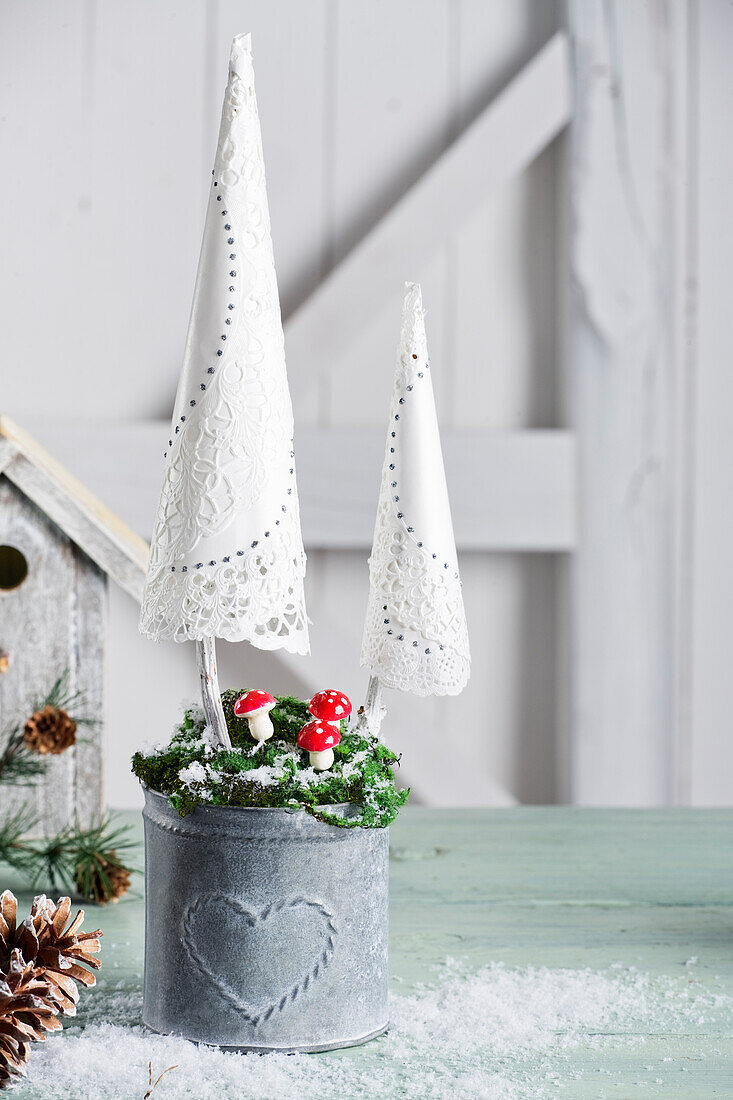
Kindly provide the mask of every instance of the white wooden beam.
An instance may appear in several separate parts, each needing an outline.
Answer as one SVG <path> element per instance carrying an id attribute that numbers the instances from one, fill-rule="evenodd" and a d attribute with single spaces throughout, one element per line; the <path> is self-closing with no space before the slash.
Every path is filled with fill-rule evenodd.
<path id="1" fill-rule="evenodd" d="M 341 351 L 354 336 L 355 328 L 371 319 L 387 300 L 399 298 L 404 280 L 414 273 L 490 194 L 528 166 L 568 123 L 572 112 L 572 102 L 567 39 L 563 33 L 557 33 L 502 92 L 327 277 L 286 323 L 286 345 L 294 403 L 318 379 L 312 363 L 337 363 Z"/>
<path id="2" fill-rule="evenodd" d="M 566 747 L 560 798 L 577 803 L 601 805 L 653 805 L 674 802 L 678 796 L 678 734 L 686 675 L 680 662 L 686 565 L 679 535 L 692 521 L 686 490 L 688 400 L 687 332 L 691 290 L 687 280 L 688 172 L 686 78 L 687 4 L 623 4 L 610 0 L 571 0 L 567 8 L 574 42 L 576 109 L 570 135 L 567 180 L 569 241 L 566 340 L 567 417 L 577 431 L 579 536 L 576 552 L 568 562 L 568 698 L 561 726 Z"/>
<path id="3" fill-rule="evenodd" d="M 691 5 L 692 101 L 697 154 L 691 165 L 691 191 L 697 239 L 689 274 L 696 294 L 686 315 L 691 368 L 691 398 L 685 410 L 693 435 L 694 460 L 688 463 L 694 520 L 687 528 L 690 551 L 690 608 L 688 637 L 690 650 L 689 724 L 681 739 L 682 758 L 687 767 L 680 776 L 680 800 L 699 805 L 717 806 L 733 804 L 733 739 L 730 732 L 733 709 L 733 680 L 730 667 L 730 643 L 733 620 L 733 571 L 729 560 L 733 541 L 733 509 L 731 505 L 733 454 L 731 415 L 733 408 L 733 372 L 730 365 L 731 314 L 730 259 L 733 254 L 733 220 L 729 211 L 733 176 L 733 136 L 728 125 L 721 126 L 721 115 L 733 101 L 733 68 L 730 61 L 733 38 L 733 6 L 719 2 Z"/>
<path id="4" fill-rule="evenodd" d="M 461 550 L 566 551 L 575 544 L 575 447 L 571 434 L 558 431 L 500 433 L 472 430 L 444 432 L 443 446 L 457 542 Z M 374 429 L 304 429 L 297 432 L 296 445 L 304 540 L 309 548 L 362 549 L 371 546 L 384 444 L 384 432 Z M 132 528 L 147 537 L 153 525 L 162 476 L 161 442 L 169 429 L 166 421 L 123 423 L 37 419 L 29 425 L 33 435 Z"/>

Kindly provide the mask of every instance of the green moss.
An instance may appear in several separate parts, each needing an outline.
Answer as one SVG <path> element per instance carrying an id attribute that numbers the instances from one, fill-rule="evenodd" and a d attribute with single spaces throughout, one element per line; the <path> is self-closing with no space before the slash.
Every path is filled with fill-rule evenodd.
<path id="1" fill-rule="evenodd" d="M 164 794 L 183 817 L 199 805 L 216 805 L 302 809 L 318 819 L 343 828 L 357 827 L 380 828 L 391 824 L 410 792 L 396 789 L 392 769 L 400 759 L 375 737 L 350 731 L 347 722 L 341 722 L 342 740 L 334 750 L 335 762 L 326 772 L 314 772 L 310 766 L 308 753 L 297 748 L 297 734 L 310 716 L 305 702 L 290 696 L 278 696 L 278 705 L 269 713 L 275 730 L 272 738 L 258 747 L 250 735 L 247 721 L 233 715 L 234 703 L 244 690 L 226 690 L 221 697 L 233 749 L 224 751 L 209 744 L 203 736 L 205 724 L 202 708 L 187 709 L 168 746 L 147 755 L 138 752 L 133 756 L 132 769 L 147 787 Z M 329 808 L 347 802 L 360 807 L 360 815 L 347 819 L 334 815 Z M 194 765 L 200 766 L 182 780 L 180 772 Z"/>

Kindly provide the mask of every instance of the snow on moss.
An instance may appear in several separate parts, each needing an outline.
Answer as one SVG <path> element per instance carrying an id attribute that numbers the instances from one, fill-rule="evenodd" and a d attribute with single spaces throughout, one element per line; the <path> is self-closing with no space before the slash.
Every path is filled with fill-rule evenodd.
<path id="1" fill-rule="evenodd" d="M 350 732 L 348 722 L 341 722 L 341 743 L 335 747 L 333 767 L 320 773 L 310 766 L 308 753 L 297 747 L 297 733 L 310 717 L 306 703 L 293 697 L 280 697 L 270 716 L 275 730 L 272 739 L 258 746 L 252 739 L 247 722 L 234 714 L 234 704 L 242 691 L 228 690 L 221 697 L 233 749 L 224 751 L 216 742 L 199 705 L 187 707 L 182 722 L 175 728 L 169 744 L 133 756 L 133 771 L 148 787 L 167 795 L 171 803 L 183 816 L 201 804 L 301 808 L 321 820 L 342 827 L 385 827 L 391 823 L 410 792 L 396 789 L 393 768 L 400 759 L 374 736 Z M 358 815 L 345 818 L 331 812 L 330 808 L 347 802 L 360 808 Z"/>
<path id="2" fill-rule="evenodd" d="M 206 782 L 209 777 L 208 769 L 201 763 L 194 760 L 191 764 L 180 769 L 178 776 L 181 783 L 190 790 L 196 790 L 198 786 Z"/>

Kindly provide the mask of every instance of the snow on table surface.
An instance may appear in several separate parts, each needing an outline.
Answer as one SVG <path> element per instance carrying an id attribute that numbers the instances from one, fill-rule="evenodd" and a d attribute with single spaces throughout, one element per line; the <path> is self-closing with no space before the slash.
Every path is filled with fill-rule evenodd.
<path id="1" fill-rule="evenodd" d="M 638 1097 L 705 1098 L 733 1096 L 733 810 L 585 810 L 558 808 L 453 811 L 407 808 L 391 829 L 391 1034 L 354 1050 L 317 1055 L 238 1056 L 147 1033 L 139 1025 L 143 938 L 142 881 L 135 896 L 103 909 L 88 906 L 86 927 L 103 927 L 103 967 L 97 989 L 82 993 L 79 1016 L 65 1023 L 65 1034 L 33 1049 L 28 1080 L 12 1091 L 17 1100 L 74 1096 L 75 1100 L 142 1097 L 147 1089 L 148 1061 L 152 1058 L 154 1077 L 174 1061 L 180 1067 L 164 1077 L 152 1097 L 316 1098 L 389 1096 L 507 1100 L 553 1096 L 634 1100 Z M 0 885 L 12 887 L 26 906 L 32 898 L 9 870 Z M 141 836 L 140 817 L 128 814 Z"/>

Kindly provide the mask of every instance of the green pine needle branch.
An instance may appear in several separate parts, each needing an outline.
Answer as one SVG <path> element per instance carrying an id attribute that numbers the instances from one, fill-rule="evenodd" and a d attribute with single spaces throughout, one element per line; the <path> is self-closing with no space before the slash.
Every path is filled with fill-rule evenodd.
<path id="1" fill-rule="evenodd" d="M 76 690 L 72 691 L 69 684 L 70 675 L 67 669 L 56 681 L 45 698 L 37 702 L 33 710 L 39 710 L 46 706 L 52 706 L 58 709 L 64 710 L 77 725 L 92 728 L 98 724 L 98 719 L 75 712 L 77 706 L 83 706 L 85 699 L 84 693 Z"/>
<path id="2" fill-rule="evenodd" d="M 28 831 L 36 824 L 36 818 L 26 810 L 21 810 L 0 824 L 0 861 L 27 875 L 34 889 L 41 885 L 50 893 L 64 891 L 81 896 L 88 901 L 104 903 L 120 895 L 119 883 L 113 880 L 121 873 L 126 876 L 138 870 L 125 862 L 124 854 L 136 845 L 129 835 L 130 825 L 116 826 L 110 817 L 104 817 L 87 828 L 68 827 L 52 837 L 44 839 L 26 839 Z"/>

